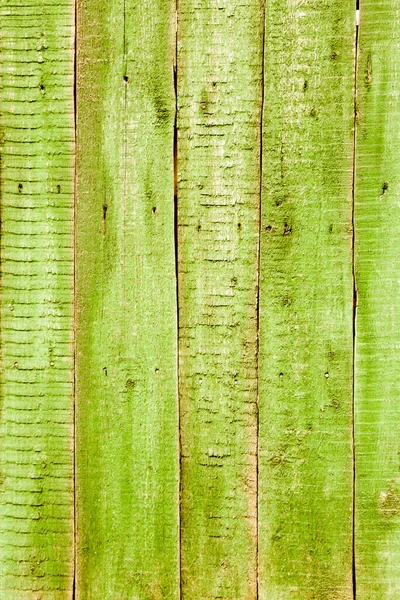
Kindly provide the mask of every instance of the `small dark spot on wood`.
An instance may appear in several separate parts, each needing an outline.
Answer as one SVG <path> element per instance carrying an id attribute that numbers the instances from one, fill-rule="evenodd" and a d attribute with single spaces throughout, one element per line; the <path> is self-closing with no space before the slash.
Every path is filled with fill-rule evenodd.
<path id="1" fill-rule="evenodd" d="M 23 185 L 20 183 L 19 182 L 18 188 L 18 192 L 21 193 L 23 189 Z"/>
<path id="2" fill-rule="evenodd" d="M 265 231 L 267 232 L 271 232 L 272 230 L 272 226 L 269 225 L 265 227 Z"/>
<path id="3" fill-rule="evenodd" d="M 107 216 L 107 212 L 108 208 L 106 204 L 103 204 L 102 208 L 103 212 L 103 221 L 105 221 Z"/>
<path id="4" fill-rule="evenodd" d="M 283 304 L 286 306 L 290 306 L 292 302 L 293 301 L 289 298 L 285 297 L 284 299 L 283 297 Z"/>
<path id="5" fill-rule="evenodd" d="M 106 377 L 107 375 L 107 367 L 103 367 L 103 372 Z"/>
<path id="6" fill-rule="evenodd" d="M 61 192 L 61 187 L 59 183 L 57 186 L 57 193 L 60 194 Z"/>
<path id="7" fill-rule="evenodd" d="M 333 231 L 333 227 L 332 223 L 329 227 L 329 233 L 332 233 Z"/>
<path id="8" fill-rule="evenodd" d="M 333 51 L 330 56 L 331 60 L 336 60 L 336 59 L 338 55 L 335 51 Z"/>
<path id="9" fill-rule="evenodd" d="M 284 236 L 291 235 L 292 233 L 292 226 L 285 222 L 284 225 L 284 229 L 283 234 Z"/>
<path id="10" fill-rule="evenodd" d="M 241 223 L 238 223 L 237 225 L 238 229 L 241 229 L 242 226 Z"/>
<path id="11" fill-rule="evenodd" d="M 327 372 L 325 372 L 325 378 L 328 379 L 329 377 L 329 373 Z"/>
<path id="12" fill-rule="evenodd" d="M 382 195 L 381 193 L 382 197 L 386 192 L 388 190 L 389 184 L 386 180 L 383 184 L 382 189 Z"/>
<path id="13" fill-rule="evenodd" d="M 157 374 L 159 374 L 159 370 L 157 367 L 155 370 L 156 375 Z"/>
<path id="14" fill-rule="evenodd" d="M 372 81 L 372 62 L 371 55 L 369 52 L 367 60 L 367 66 L 365 74 L 365 82 L 368 88 L 371 85 Z"/>
<path id="15" fill-rule="evenodd" d="M 308 82 L 309 81 L 305 80 L 303 85 L 303 89 L 306 90 L 308 89 Z"/>
<path id="16" fill-rule="evenodd" d="M 45 90 L 45 86 L 42 84 L 40 84 L 40 90 L 43 91 Z"/>
<path id="17" fill-rule="evenodd" d="M 128 83 L 129 81 L 129 77 L 126 75 L 124 75 L 123 79 L 125 83 Z"/>
<path id="18" fill-rule="evenodd" d="M 201 224 L 198 224 L 197 227 L 197 231 L 200 231 L 202 228 Z"/>
<path id="19" fill-rule="evenodd" d="M 217 82 L 213 82 L 212 85 L 213 88 L 216 88 L 217 86 Z"/>
<path id="20" fill-rule="evenodd" d="M 280 379 L 281 378 L 284 376 L 283 372 L 280 372 L 279 375 Z"/>
<path id="21" fill-rule="evenodd" d="M 156 110 L 156 114 L 158 121 L 163 122 L 167 122 L 170 118 L 170 112 L 168 108 L 164 106 L 158 105 Z"/>
<path id="22" fill-rule="evenodd" d="M 155 214 L 157 213 L 157 207 L 153 207 L 152 209 L 152 213 Z"/>
<path id="23" fill-rule="evenodd" d="M 341 405 L 340 401 L 336 398 L 334 397 L 331 402 L 331 406 L 336 410 L 338 410 L 339 409 Z"/>
<path id="24" fill-rule="evenodd" d="M 310 111 L 310 116 L 314 118 L 317 117 L 318 111 L 314 108 L 313 107 Z"/>
<path id="25" fill-rule="evenodd" d="M 237 277 L 233 277 L 231 280 L 231 282 L 233 286 L 237 285 L 238 280 Z"/>
<path id="26" fill-rule="evenodd" d="M 132 389 L 136 387 L 136 382 L 133 380 L 129 378 L 126 382 L 126 387 Z"/>
<path id="27" fill-rule="evenodd" d="M 275 201 L 275 205 L 278 207 L 282 205 L 284 200 L 283 198 L 277 198 Z"/>

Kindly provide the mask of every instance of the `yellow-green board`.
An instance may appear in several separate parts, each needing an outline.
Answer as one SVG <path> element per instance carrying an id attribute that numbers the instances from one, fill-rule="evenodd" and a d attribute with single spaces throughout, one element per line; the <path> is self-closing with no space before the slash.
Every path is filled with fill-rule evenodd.
<path id="1" fill-rule="evenodd" d="M 400 183 L 399 106 L 400 2 L 384 0 L 137 0 L 27 0 L 23 3 L 0 0 L 0 600 L 397 600 L 400 596 L 400 381 L 397 368 L 400 343 L 398 210 Z"/>

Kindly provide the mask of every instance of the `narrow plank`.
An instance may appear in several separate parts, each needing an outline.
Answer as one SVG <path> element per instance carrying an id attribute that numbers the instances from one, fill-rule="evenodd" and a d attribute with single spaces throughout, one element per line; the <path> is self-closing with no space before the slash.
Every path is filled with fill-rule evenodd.
<path id="1" fill-rule="evenodd" d="M 177 393 L 177 324 L 174 225 L 174 176 L 173 153 L 175 106 L 174 84 L 175 24 L 174 3 L 160 0 L 83 0 L 78 4 L 77 147 L 78 164 L 77 171 L 76 259 L 77 276 L 77 395 L 76 418 L 77 454 L 77 598 L 84 600 L 176 599 L 179 594 L 179 496 L 178 408 Z"/>
<path id="2" fill-rule="evenodd" d="M 238 599 L 256 599 L 257 545 L 256 491 L 257 487 L 257 312 L 260 155 L 260 141 L 263 10 L 261 1 L 180 0 L 178 19 L 178 180 L 180 383 L 181 427 L 181 532 L 182 598 L 190 600 Z"/>
<path id="3" fill-rule="evenodd" d="M 272 0 L 267 3 L 266 23 L 261 252 L 260 322 L 259 556 L 260 562 L 260 599 L 288 600 L 329 599 L 342 600 L 352 598 L 352 302 L 352 195 L 355 5 L 344 0 L 334 0 L 330 3 Z"/>
<path id="4" fill-rule="evenodd" d="M 356 554 L 357 598 L 395 600 L 400 597 L 400 478 L 399 467 L 400 445 L 399 431 L 400 415 L 399 393 L 400 389 L 400 357 L 399 353 L 400 305 L 399 289 L 400 271 L 398 242 L 400 230 L 398 215 L 400 186 L 399 162 L 400 158 L 400 2 L 396 0 L 363 0 L 361 8 L 360 39 L 357 84 L 357 99 L 358 107 L 355 202 L 356 248 L 356 280 L 358 292 L 356 339 L 355 406 L 356 460 Z"/>
<path id="5" fill-rule="evenodd" d="M 1 162 L 0 181 L 1 231 L 1 289 L 0 310 L 1 332 L 0 427 L 0 597 L 9 600 L 64 600 L 72 597 L 73 577 L 73 244 L 74 136 L 73 89 L 74 1 L 69 0 L 39 2 L 28 0 L 22 3 L 2 0 L 0 7 L 0 127 Z"/>

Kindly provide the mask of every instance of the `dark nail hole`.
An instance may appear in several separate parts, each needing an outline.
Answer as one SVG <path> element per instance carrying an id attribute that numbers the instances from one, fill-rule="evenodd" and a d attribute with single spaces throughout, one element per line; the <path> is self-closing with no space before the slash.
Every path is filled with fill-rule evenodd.
<path id="1" fill-rule="evenodd" d="M 268 232 L 270 232 L 272 230 L 272 226 L 269 225 L 265 227 L 265 231 Z"/>
<path id="2" fill-rule="evenodd" d="M 157 208 L 155 207 L 152 208 L 152 213 L 155 214 L 156 214 L 157 210 Z"/>
<path id="3" fill-rule="evenodd" d="M 58 183 L 57 188 L 57 193 L 60 194 L 61 192 L 61 187 Z"/>
<path id="4" fill-rule="evenodd" d="M 45 90 L 45 87 L 42 83 L 40 86 L 40 90 L 43 91 Z"/>
<path id="5" fill-rule="evenodd" d="M 382 187 L 382 195 L 386 194 L 385 193 L 388 189 L 389 185 L 387 181 L 385 181 Z"/>
<path id="6" fill-rule="evenodd" d="M 303 89 L 306 90 L 307 90 L 308 86 L 308 82 L 309 81 L 305 80 L 303 85 Z"/>
<path id="7" fill-rule="evenodd" d="M 126 84 L 129 80 L 129 78 L 126 74 L 123 78 L 124 82 L 126 82 Z"/>
<path id="8" fill-rule="evenodd" d="M 333 225 L 331 224 L 329 227 L 329 232 L 332 233 L 333 229 Z"/>
<path id="9" fill-rule="evenodd" d="M 283 373 L 281 371 L 279 374 L 279 377 L 283 377 Z"/>
<path id="10" fill-rule="evenodd" d="M 19 193 L 21 193 L 23 189 L 23 185 L 21 183 L 18 185 L 18 189 Z"/>
<path id="11" fill-rule="evenodd" d="M 104 367 L 103 370 L 105 376 L 107 376 L 107 367 Z"/>
<path id="12" fill-rule="evenodd" d="M 283 234 L 284 236 L 291 235 L 292 231 L 292 226 L 285 222 L 284 225 L 284 229 Z"/>
<path id="13" fill-rule="evenodd" d="M 241 225 L 242 227 L 241 223 L 238 223 L 237 227 L 239 228 L 237 229 L 241 229 Z"/>
<path id="14" fill-rule="evenodd" d="M 202 228 L 201 224 L 198 224 L 197 227 L 197 231 L 200 231 Z"/>

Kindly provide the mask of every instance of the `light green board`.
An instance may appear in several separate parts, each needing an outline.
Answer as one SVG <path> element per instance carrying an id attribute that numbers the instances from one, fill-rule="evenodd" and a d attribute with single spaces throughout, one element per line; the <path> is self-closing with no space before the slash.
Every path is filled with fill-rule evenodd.
<path id="1" fill-rule="evenodd" d="M 400 438 L 399 433 L 400 411 L 400 270 L 399 255 L 400 135 L 400 1 L 362 0 L 357 85 L 358 118 L 357 123 L 355 207 L 356 243 L 356 279 L 358 294 L 356 330 L 355 410 L 356 452 L 356 523 L 355 538 L 357 585 L 357 598 L 364 600 L 394 600 L 400 598 Z"/>
<path id="2" fill-rule="evenodd" d="M 182 596 L 183 600 L 246 599 L 256 598 L 257 572 L 257 312 L 260 138 L 263 10 L 260 1 L 180 0 L 178 22 L 178 177 L 180 391 L 182 456 L 181 462 Z"/>
<path id="3" fill-rule="evenodd" d="M 174 83 L 175 23 L 173 2 L 146 0 L 140 3 L 129 0 L 83 0 L 78 4 L 77 127 L 76 295 L 77 309 L 76 496 L 77 502 L 77 600 L 157 600 L 178 598 L 179 592 L 179 470 L 177 372 L 177 323 L 174 230 L 174 163 L 173 158 L 175 103 Z"/>
<path id="4" fill-rule="evenodd" d="M 0 101 L 1 169 L 0 185 L 1 217 L 1 278 L 0 485 L 0 599 L 5 600 L 63 600 L 72 597 L 73 573 L 73 177 L 74 151 L 73 70 L 74 5 L 70 0 L 39 2 L 28 0 L 22 3 L 2 0 L 0 7 L 0 65 L 1 78 Z"/>
<path id="5" fill-rule="evenodd" d="M 263 135 L 260 320 L 259 538 L 260 600 L 347 600 L 352 598 L 352 338 L 352 199 L 355 6 L 346 0 L 335 0 L 330 3 L 269 0 L 266 9 L 265 84 Z"/>

